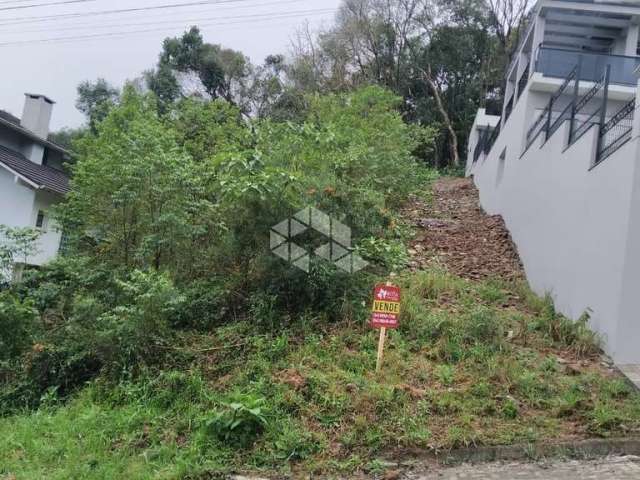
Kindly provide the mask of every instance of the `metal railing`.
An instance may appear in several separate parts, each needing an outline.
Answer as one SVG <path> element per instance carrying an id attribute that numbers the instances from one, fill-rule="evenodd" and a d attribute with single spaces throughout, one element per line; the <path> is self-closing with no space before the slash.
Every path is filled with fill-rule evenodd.
<path id="1" fill-rule="evenodd" d="M 478 141 L 474 149 L 473 158 L 473 163 L 476 163 L 482 154 L 488 155 L 490 152 L 500 132 L 501 126 L 501 121 L 498 121 L 495 127 L 491 128 L 488 124 L 486 128 L 480 131 Z"/>
<path id="2" fill-rule="evenodd" d="M 567 120 L 571 120 L 572 116 L 573 106 L 573 101 L 565 107 L 563 111 L 558 114 L 555 112 L 551 112 L 555 114 L 551 116 L 552 120 L 547 130 L 547 134 L 546 139 L 550 138 L 557 130 L 563 122 Z"/>
<path id="3" fill-rule="evenodd" d="M 523 72 L 518 82 L 517 91 L 517 99 L 519 99 L 526 86 L 528 82 L 530 70 L 528 64 L 527 66 Z"/>
<path id="4" fill-rule="evenodd" d="M 545 130 L 549 115 L 549 104 L 548 104 L 531 126 L 527 132 L 526 136 L 526 140 L 525 151 L 531 146 L 534 141 L 538 138 L 539 134 Z"/>
<path id="5" fill-rule="evenodd" d="M 491 132 L 491 134 L 489 135 L 485 144 L 484 152 L 485 154 L 489 154 L 495 142 L 498 137 L 501 130 L 501 120 L 499 120 L 496 125 Z"/>
<path id="6" fill-rule="evenodd" d="M 547 105 L 528 130 L 526 136 L 525 153 L 543 131 L 545 135 L 545 141 L 549 139 L 562 123 L 563 121 L 571 119 L 571 114 L 573 110 L 573 102 L 571 102 L 560 111 L 554 111 L 554 106 L 566 90 L 572 85 L 577 88 L 579 65 L 575 65 L 565 78 L 562 84 L 551 97 Z"/>
<path id="7" fill-rule="evenodd" d="M 634 72 L 640 64 L 640 57 L 591 53 L 586 53 L 576 50 L 563 49 L 540 46 L 537 52 L 535 67 L 535 71 L 541 73 L 545 76 L 559 78 L 565 78 L 573 66 L 580 58 L 582 64 L 579 80 L 596 82 L 601 78 L 607 65 L 611 65 L 610 83 L 632 86 L 637 86 L 637 78 Z"/>
<path id="8" fill-rule="evenodd" d="M 600 163 L 631 139 L 635 106 L 635 98 L 626 104 L 604 124 L 602 124 L 599 132 L 598 145 L 595 164 Z"/>
<path id="9" fill-rule="evenodd" d="M 599 125 L 600 121 L 601 113 L 603 107 L 602 102 L 599 102 L 593 112 L 589 113 L 586 112 L 591 102 L 601 90 L 603 99 L 605 98 L 604 91 L 608 89 L 608 76 L 611 68 L 607 68 L 601 78 L 582 96 L 578 98 L 578 88 L 576 88 L 576 97 L 574 100 L 575 105 L 571 120 L 569 139 L 569 145 L 573 144 L 584 135 L 589 128 L 594 125 Z M 587 119 L 581 119 L 586 115 Z"/>
<path id="10" fill-rule="evenodd" d="M 513 93 L 511 97 L 509 100 L 506 105 L 505 110 L 505 124 L 508 119 L 513 109 L 514 103 L 514 97 Z"/>
<path id="11" fill-rule="evenodd" d="M 474 150 L 473 159 L 473 163 L 476 163 L 482 153 L 484 153 L 485 147 L 486 137 L 487 135 L 486 130 L 481 130 L 479 134 L 478 142 L 477 143 Z"/>

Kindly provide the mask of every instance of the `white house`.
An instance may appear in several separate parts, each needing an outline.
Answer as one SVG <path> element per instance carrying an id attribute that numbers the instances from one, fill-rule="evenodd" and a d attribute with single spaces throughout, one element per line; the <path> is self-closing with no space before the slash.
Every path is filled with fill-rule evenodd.
<path id="1" fill-rule="evenodd" d="M 36 254 L 27 260 L 27 264 L 40 265 L 52 259 L 59 251 L 61 240 L 61 232 L 56 226 L 50 215 L 50 207 L 60 201 L 69 189 L 69 177 L 63 170 L 63 163 L 68 154 L 65 149 L 48 140 L 50 118 L 54 102 L 45 96 L 27 93 L 21 120 L 6 112 L 0 110 L 0 224 L 12 227 L 32 227 L 41 230 Z"/>
<path id="2" fill-rule="evenodd" d="M 618 364 L 640 364 L 640 170 L 640 115 L 636 114 L 638 85 L 640 10 L 639 1 L 539 0 L 533 8 L 530 25 L 507 72 L 505 98 L 501 115 L 488 115 L 481 108 L 470 133 L 467 168 L 479 190 L 481 205 L 488 213 L 502 215 L 521 256 L 529 283 L 537 293 L 553 295 L 558 310 L 575 320 L 586 312 L 590 315 L 590 325 L 603 336 L 606 349 Z"/>

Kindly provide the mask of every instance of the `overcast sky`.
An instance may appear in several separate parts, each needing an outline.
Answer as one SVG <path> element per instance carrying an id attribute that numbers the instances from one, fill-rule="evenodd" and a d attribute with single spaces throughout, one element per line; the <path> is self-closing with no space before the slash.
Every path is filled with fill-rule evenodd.
<path id="1" fill-rule="evenodd" d="M 55 130 L 65 126 L 76 127 L 83 123 L 84 118 L 74 107 L 78 82 L 103 77 L 119 87 L 127 79 L 134 78 L 156 63 L 163 38 L 178 35 L 191 25 L 200 25 L 205 41 L 243 51 L 255 63 L 260 63 L 269 53 L 288 53 L 291 38 L 298 27 L 308 20 L 313 29 L 330 23 L 341 0 L 200 0 L 202 5 L 121 13 L 94 14 L 111 10 L 194 3 L 199 0 L 68 0 L 66 4 L 16 9 L 28 5 L 57 3 L 65 0 L 1 0 L 0 5 L 0 108 L 21 117 L 24 92 L 45 94 L 56 101 L 51 126 Z M 98 36 L 117 32 L 138 32 L 125 36 Z M 74 17 L 58 17 L 66 14 L 82 14 Z M 52 39 L 89 36 L 93 38 Z"/>

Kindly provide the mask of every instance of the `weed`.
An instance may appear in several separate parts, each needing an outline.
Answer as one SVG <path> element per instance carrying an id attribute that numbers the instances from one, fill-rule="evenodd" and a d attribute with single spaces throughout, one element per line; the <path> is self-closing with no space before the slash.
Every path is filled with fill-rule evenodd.
<path id="1" fill-rule="evenodd" d="M 598 402 L 588 416 L 589 418 L 589 422 L 588 427 L 590 432 L 600 436 L 609 436 L 612 430 L 616 429 L 625 421 L 625 417 L 618 409 L 615 405 L 605 402 Z"/>
<path id="2" fill-rule="evenodd" d="M 496 280 L 489 280 L 480 284 L 478 288 L 478 294 L 481 299 L 486 302 L 490 304 L 495 304 L 499 305 L 504 304 L 507 298 L 506 293 L 502 286 L 500 282 Z"/>
<path id="3" fill-rule="evenodd" d="M 258 435 L 262 433 L 267 424 L 267 419 L 265 409 L 266 399 L 249 395 L 239 395 L 231 402 L 223 404 L 223 408 L 216 413 L 213 418 L 206 423 L 206 428 L 221 441 L 227 442 L 241 448 L 247 448 L 251 445 Z"/>
<path id="4" fill-rule="evenodd" d="M 518 415 L 518 406 L 516 402 L 511 398 L 507 398 L 507 400 L 502 404 L 501 412 L 504 417 L 508 419 L 515 419 Z"/>
<path id="5" fill-rule="evenodd" d="M 455 368 L 450 365 L 442 364 L 444 365 L 439 365 L 436 369 L 435 373 L 436 377 L 442 385 L 447 386 L 452 385 L 454 380 L 455 374 Z"/>

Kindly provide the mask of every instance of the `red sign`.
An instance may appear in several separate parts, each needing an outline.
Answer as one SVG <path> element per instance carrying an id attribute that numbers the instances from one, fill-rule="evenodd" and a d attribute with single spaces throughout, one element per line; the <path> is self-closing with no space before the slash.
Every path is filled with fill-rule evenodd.
<path id="1" fill-rule="evenodd" d="M 397 328 L 400 314 L 400 287 L 392 285 L 379 284 L 375 286 L 373 304 L 372 309 L 371 326 L 375 328 Z"/>

